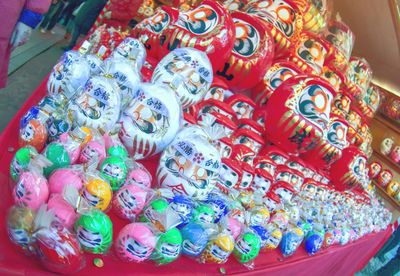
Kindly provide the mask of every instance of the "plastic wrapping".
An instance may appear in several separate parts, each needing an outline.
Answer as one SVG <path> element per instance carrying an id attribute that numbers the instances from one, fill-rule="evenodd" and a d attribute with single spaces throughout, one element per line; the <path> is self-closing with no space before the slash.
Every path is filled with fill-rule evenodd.
<path id="1" fill-rule="evenodd" d="M 269 236 L 265 243 L 265 245 L 263 248 L 266 250 L 273 250 L 277 248 L 281 242 L 282 238 L 283 235 L 281 230 L 279 228 L 272 224 L 269 224 L 266 229 L 269 233 Z"/>
<path id="2" fill-rule="evenodd" d="M 131 221 L 135 221 L 136 217 L 141 213 L 150 195 L 150 191 L 143 188 L 143 187 L 134 184 L 130 184 L 125 186 L 118 190 L 114 196 L 112 202 L 112 208 L 114 212 L 120 217 Z"/>
<path id="3" fill-rule="evenodd" d="M 45 149 L 43 153 L 43 154 L 51 163 L 51 165 L 44 168 L 44 173 L 47 177 L 48 176 L 54 171 L 61 168 L 65 168 L 71 165 L 71 160 L 69 155 L 66 149 L 62 143 L 58 142 L 53 142 L 49 144 L 48 144 Z"/>
<path id="4" fill-rule="evenodd" d="M 9 239 L 15 244 L 23 249 L 27 253 L 29 253 L 31 249 L 30 246 L 32 242 L 33 224 L 35 217 L 35 213 L 32 209 L 25 207 L 13 206 L 8 210 L 7 221 L 7 231 Z"/>
<path id="5" fill-rule="evenodd" d="M 164 85 L 150 84 L 142 84 L 133 92 L 133 99 L 125 110 L 121 116 L 120 122 L 122 126 L 119 136 L 131 155 L 135 159 L 142 159 L 147 158 L 160 152 L 173 140 L 181 125 L 182 117 L 182 112 L 177 98 L 175 97 L 174 92 Z"/>
<path id="6" fill-rule="evenodd" d="M 223 232 L 218 234 L 213 237 L 210 237 L 210 240 L 198 259 L 200 263 L 212 263 L 221 264 L 225 263 L 230 255 L 234 249 L 234 240 L 232 236 L 225 232 Z"/>
<path id="7" fill-rule="evenodd" d="M 90 54 L 85 56 L 86 59 L 89 64 L 90 68 L 90 75 L 98 75 L 104 73 L 105 70 L 103 61 L 106 53 L 107 52 L 107 48 L 106 47 L 102 45 L 99 49 L 96 54 Z"/>
<path id="8" fill-rule="evenodd" d="M 16 181 L 21 173 L 27 171 L 34 160 L 38 155 L 38 153 L 35 148 L 28 146 L 27 147 L 23 147 L 17 150 L 10 164 L 10 174 L 13 180 Z"/>
<path id="9" fill-rule="evenodd" d="M 75 164 L 78 160 L 79 156 L 81 152 L 81 148 L 90 140 L 92 136 L 91 131 L 89 128 L 85 127 L 76 127 L 76 128 L 72 130 L 67 133 L 60 135 L 59 141 L 63 146 L 66 151 L 67 151 L 71 164 Z"/>
<path id="10" fill-rule="evenodd" d="M 41 152 L 47 140 L 48 136 L 46 125 L 46 120 L 48 119 L 48 115 L 41 113 L 39 113 L 37 117 L 27 120 L 25 124 L 21 124 L 19 134 L 19 144 L 21 147 L 28 146 L 28 145 L 33 147 L 39 152 Z"/>
<path id="11" fill-rule="evenodd" d="M 55 193 L 62 194 L 64 190 L 65 186 L 70 185 L 74 187 L 79 190 L 83 187 L 83 183 L 82 176 L 83 171 L 78 167 L 73 167 L 69 168 L 63 168 L 55 170 L 50 176 L 48 180 L 49 188 L 50 193 L 53 194 Z"/>
<path id="12" fill-rule="evenodd" d="M 235 243 L 235 248 L 234 246 L 233 254 L 237 261 L 243 264 L 250 269 L 254 269 L 254 264 L 253 260 L 258 256 L 261 246 L 261 241 L 257 234 L 256 234 L 251 231 L 246 231 L 239 236 Z"/>
<path id="13" fill-rule="evenodd" d="M 192 257 L 196 257 L 199 256 L 206 246 L 208 242 L 208 236 L 207 232 L 201 224 L 191 222 L 186 225 L 181 229 L 182 240 L 182 254 Z"/>
<path id="14" fill-rule="evenodd" d="M 173 210 L 180 218 L 180 223 L 176 226 L 181 226 L 188 223 L 188 222 L 192 220 L 193 215 L 194 201 L 189 197 L 181 195 L 175 195 L 171 200 L 168 208 Z"/>
<path id="15" fill-rule="evenodd" d="M 34 223 L 34 231 L 33 236 L 35 244 L 33 244 L 34 250 L 41 263 L 47 270 L 58 273 L 64 273 L 69 274 L 74 273 L 84 267 L 84 257 L 77 239 L 75 235 L 70 232 L 55 220 L 52 212 L 47 210 L 47 205 L 42 205 L 37 214 Z"/>
<path id="16" fill-rule="evenodd" d="M 74 226 L 78 240 L 84 250 L 96 254 L 103 254 L 107 252 L 111 246 L 112 240 L 113 230 L 112 223 L 109 217 L 101 211 L 97 209 L 92 209 L 86 213 L 82 214 L 76 222 Z"/>
<path id="17" fill-rule="evenodd" d="M 65 200 L 63 195 L 61 194 L 52 194 L 47 204 L 49 210 L 53 212 L 55 216 L 64 227 L 68 229 L 73 229 L 74 224 L 78 218 L 78 214 L 76 213 L 75 209 L 69 202 Z"/>
<path id="18" fill-rule="evenodd" d="M 110 184 L 104 179 L 103 179 L 98 171 L 92 171 L 87 173 L 84 177 L 85 179 L 84 186 L 81 192 L 82 198 L 86 200 L 89 205 L 97 208 L 103 211 L 107 210 L 110 205 L 112 197 L 112 190 Z"/>
<path id="19" fill-rule="evenodd" d="M 138 163 L 131 159 L 127 159 L 126 163 L 128 170 L 128 172 L 125 181 L 122 185 L 123 186 L 129 185 L 131 184 L 135 184 L 144 188 L 150 188 L 152 183 L 152 176 L 149 172 L 142 164 Z"/>
<path id="20" fill-rule="evenodd" d="M 205 53 L 191 48 L 179 48 L 181 49 L 176 49 L 164 57 L 159 63 L 155 69 L 151 81 L 157 84 L 166 84 L 175 92 L 179 99 L 183 109 L 187 108 L 201 101 L 204 97 L 211 85 L 213 77 L 212 68 L 210 61 Z"/>
<path id="21" fill-rule="evenodd" d="M 122 228 L 117 237 L 115 243 L 115 251 L 118 257 L 123 261 L 139 263 L 145 261 L 149 258 L 156 246 L 157 238 L 150 226 L 144 223 L 131 223 Z"/>
<path id="22" fill-rule="evenodd" d="M 97 133 L 93 130 L 92 129 L 93 134 L 92 138 L 87 143 L 82 146 L 82 150 L 81 150 L 78 162 L 82 164 L 89 164 L 95 162 L 99 164 L 101 164 L 105 158 L 106 157 L 106 153 L 105 144 L 103 137 L 98 133 Z"/>
<path id="23" fill-rule="evenodd" d="M 163 233 L 161 233 L 158 238 L 155 249 L 150 257 L 156 264 L 160 265 L 164 265 L 172 262 L 176 260 L 179 256 L 181 252 L 182 244 L 182 236 L 180 232 L 177 228 L 172 228 Z"/>
<path id="24" fill-rule="evenodd" d="M 140 72 L 131 61 L 118 55 L 110 57 L 104 61 L 105 73 L 106 75 L 110 75 L 118 84 L 121 96 L 121 104 L 122 110 L 132 101 L 136 87 L 140 84 L 141 80 Z"/>
<path id="25" fill-rule="evenodd" d="M 63 94 L 68 100 L 80 89 L 85 85 L 90 76 L 90 66 L 87 60 L 83 56 L 87 51 L 90 46 L 90 43 L 86 42 L 83 43 L 78 52 L 74 51 L 69 51 L 65 53 L 59 62 L 54 66 L 47 83 L 47 87 L 49 95 Z"/>
<path id="26" fill-rule="evenodd" d="M 146 60 L 146 50 L 143 44 L 137 39 L 131 37 L 127 37 L 117 46 L 111 55 L 111 57 L 115 58 L 119 58 L 119 57 L 123 58 L 128 59 L 137 70 L 140 71 Z"/>
<path id="27" fill-rule="evenodd" d="M 213 189 L 216 183 L 221 164 L 221 158 L 219 153 L 206 134 L 203 129 L 195 126 L 185 128 L 180 131 L 170 145 L 166 149 L 161 156 L 159 165 L 157 171 L 157 175 L 160 186 L 171 189 L 175 194 L 181 194 L 186 195 L 198 200 L 204 200 L 209 192 Z"/>
<path id="28" fill-rule="evenodd" d="M 127 167 L 124 160 L 121 157 L 117 156 L 110 156 L 106 158 L 105 158 L 101 164 L 99 169 L 101 174 L 110 184 L 113 191 L 114 191 L 118 190 L 124 181 L 125 181 L 127 173 Z"/>
<path id="29" fill-rule="evenodd" d="M 303 232 L 300 228 L 296 227 L 291 227 L 283 234 L 281 243 L 280 244 L 280 249 L 283 255 L 286 257 L 293 255 L 296 251 L 300 245 L 303 240 L 304 236 Z"/>
<path id="30" fill-rule="evenodd" d="M 49 195 L 48 183 L 45 177 L 40 173 L 34 170 L 24 172 L 19 176 L 18 180 L 13 189 L 12 194 L 14 201 L 17 205 L 27 207 L 33 210 L 38 210 L 41 205 L 47 202 Z"/>
<path id="31" fill-rule="evenodd" d="M 210 224 L 214 223 L 215 217 L 215 213 L 211 206 L 208 204 L 203 203 L 199 203 L 194 207 L 193 212 L 192 221 L 195 223 L 202 225 L 205 224 Z"/>
<path id="32" fill-rule="evenodd" d="M 65 228 L 57 223 L 53 223 L 49 228 L 40 228 L 35 234 L 36 245 L 35 247 L 41 263 L 47 270 L 58 273 L 65 274 L 75 273 L 84 267 L 85 264 L 83 252 L 82 252 L 78 241 L 75 235 L 70 232 Z"/>
<path id="33" fill-rule="evenodd" d="M 119 118 L 121 106 L 121 99 L 120 90 L 116 81 L 110 77 L 102 76 L 92 76 L 85 84 L 82 90 L 73 97 L 69 103 L 68 108 L 68 116 L 69 118 L 75 126 L 84 126 L 94 128 L 102 131 L 107 132 L 113 129 Z"/>

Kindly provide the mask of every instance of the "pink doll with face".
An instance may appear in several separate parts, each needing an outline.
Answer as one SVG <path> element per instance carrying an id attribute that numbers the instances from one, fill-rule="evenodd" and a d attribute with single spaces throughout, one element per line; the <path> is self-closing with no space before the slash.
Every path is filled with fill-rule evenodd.
<path id="1" fill-rule="evenodd" d="M 120 217 L 124 219 L 132 220 L 133 221 L 139 213 L 143 210 L 148 192 L 137 185 L 132 184 L 120 188 L 113 198 L 112 202 L 112 206 L 115 213 Z"/>
<path id="2" fill-rule="evenodd" d="M 143 223 L 132 223 L 125 226 L 119 233 L 115 243 L 115 248 L 117 255 L 120 259 L 128 262 L 132 262 L 139 263 L 147 260 L 154 249 L 156 244 L 156 238 L 149 226 Z"/>
<path id="3" fill-rule="evenodd" d="M 14 200 L 17 205 L 24 206 L 36 211 L 40 206 L 46 202 L 49 196 L 49 192 L 48 185 L 46 178 L 42 175 L 38 173 L 29 171 L 21 174 L 13 190 L 13 196 Z"/>

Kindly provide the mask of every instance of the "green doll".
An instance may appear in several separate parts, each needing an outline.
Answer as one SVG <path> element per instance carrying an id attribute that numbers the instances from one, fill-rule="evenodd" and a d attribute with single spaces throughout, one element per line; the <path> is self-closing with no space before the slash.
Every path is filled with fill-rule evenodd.
<path id="1" fill-rule="evenodd" d="M 121 185 L 125 180 L 127 173 L 127 167 L 125 163 L 121 157 L 115 156 L 108 156 L 102 163 L 100 167 L 100 171 L 103 177 L 107 179 L 110 183 L 112 190 L 115 191 L 119 189 Z"/>
<path id="2" fill-rule="evenodd" d="M 246 263 L 253 260 L 254 259 L 258 256 L 260 250 L 261 244 L 260 239 L 255 233 L 251 232 L 246 232 L 241 235 L 240 235 L 235 244 L 234 250 L 233 253 L 236 259 L 241 263 Z"/>
<path id="3" fill-rule="evenodd" d="M 210 224 L 214 223 L 215 217 L 215 213 L 212 208 L 208 205 L 204 204 L 199 204 L 193 211 L 193 216 L 192 221 L 198 223 L 202 224 L 202 223 L 206 224 Z"/>
<path id="4" fill-rule="evenodd" d="M 20 174 L 25 171 L 28 170 L 28 167 L 34 156 L 38 155 L 38 153 L 35 148 L 31 147 L 32 146 L 28 146 L 26 147 L 20 148 L 16 153 L 10 165 L 10 172 L 11 176 L 14 181 L 17 181 Z"/>
<path id="5" fill-rule="evenodd" d="M 180 231 L 176 228 L 172 228 L 159 236 L 154 252 L 153 250 L 151 259 L 157 263 L 161 265 L 170 263 L 174 261 L 178 258 L 181 251 L 182 237 Z"/>
<path id="6" fill-rule="evenodd" d="M 84 250 L 96 254 L 102 254 L 106 252 L 111 247 L 113 231 L 113 227 L 112 223 L 110 219 L 106 214 L 101 211 L 97 209 L 91 209 L 88 213 L 82 214 L 75 224 L 75 231 L 78 239 L 81 245 Z"/>
<path id="7" fill-rule="evenodd" d="M 52 163 L 52 165 L 45 168 L 44 169 L 44 173 L 47 178 L 54 170 L 61 168 L 64 168 L 69 166 L 71 162 L 68 153 L 62 144 L 55 142 L 49 144 L 46 148 L 44 152 L 44 156 Z"/>

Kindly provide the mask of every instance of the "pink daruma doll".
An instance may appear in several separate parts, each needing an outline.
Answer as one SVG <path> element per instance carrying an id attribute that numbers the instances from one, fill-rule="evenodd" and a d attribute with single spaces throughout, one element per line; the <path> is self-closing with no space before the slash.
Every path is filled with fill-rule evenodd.
<path id="1" fill-rule="evenodd" d="M 48 200 L 49 194 L 48 184 L 45 177 L 39 173 L 31 171 L 28 171 L 21 174 L 13 190 L 13 196 L 14 200 L 17 205 L 26 207 L 30 208 L 35 211 L 43 204 Z"/>
<path id="2" fill-rule="evenodd" d="M 120 259 L 129 262 L 134 262 L 139 263 L 147 260 L 154 249 L 156 244 L 156 238 L 152 231 L 148 225 L 143 223 L 132 223 L 125 226 L 119 233 L 115 243 L 115 247 L 117 255 Z"/>
<path id="3" fill-rule="evenodd" d="M 49 178 L 49 189 L 51 194 L 55 193 L 62 194 L 64 190 L 65 186 L 70 185 L 74 187 L 78 190 L 82 189 L 83 184 L 81 176 L 81 173 L 77 170 L 73 168 L 60 168 L 62 169 L 58 169 L 51 174 Z"/>

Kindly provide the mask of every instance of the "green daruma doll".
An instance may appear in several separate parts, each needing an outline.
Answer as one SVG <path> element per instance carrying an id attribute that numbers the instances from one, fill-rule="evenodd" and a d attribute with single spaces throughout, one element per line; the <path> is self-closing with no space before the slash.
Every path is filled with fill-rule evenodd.
<path id="1" fill-rule="evenodd" d="M 106 214 L 101 211 L 97 209 L 91 209 L 88 213 L 82 214 L 75 224 L 75 231 L 80 244 L 84 250 L 96 254 L 102 254 L 106 252 L 111 246 L 112 240 L 113 228 L 112 223 L 110 219 Z"/>

